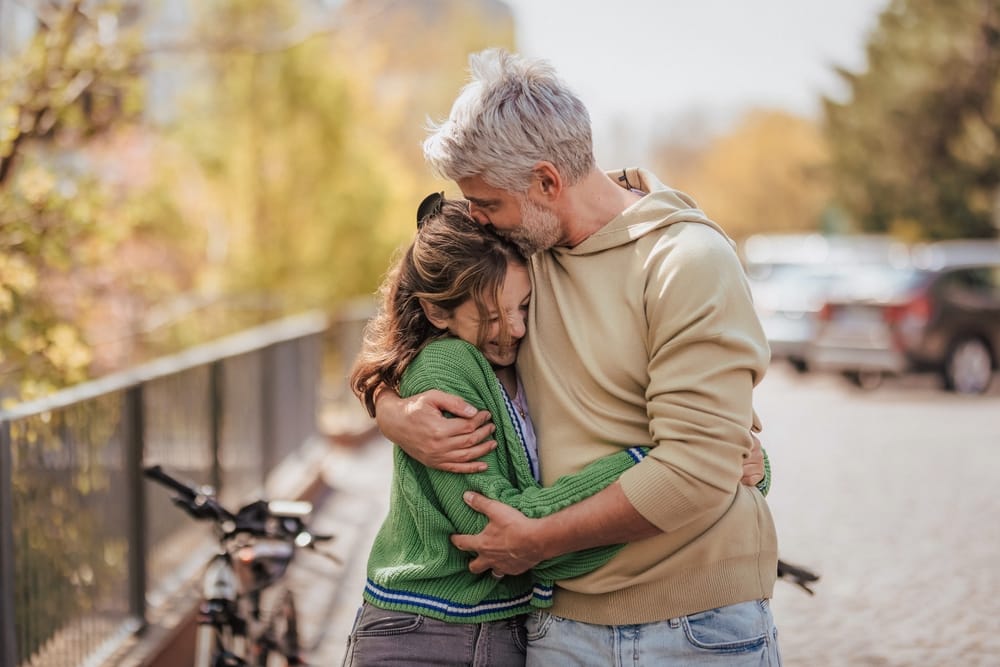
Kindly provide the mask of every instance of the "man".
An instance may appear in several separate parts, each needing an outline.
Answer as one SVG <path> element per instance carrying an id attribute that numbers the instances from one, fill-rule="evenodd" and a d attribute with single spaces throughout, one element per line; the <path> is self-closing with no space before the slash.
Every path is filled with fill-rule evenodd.
<path id="1" fill-rule="evenodd" d="M 606 544 L 629 543 L 613 560 L 590 574 L 560 583 L 551 612 L 536 612 L 529 620 L 528 665 L 633 664 L 638 654 L 642 664 L 779 664 L 776 634 L 768 604 L 776 574 L 776 535 L 762 494 L 740 483 L 742 462 L 753 447 L 752 389 L 764 374 L 769 354 L 732 241 L 685 195 L 666 187 L 647 171 L 631 169 L 605 174 L 594 162 L 589 115 L 584 106 L 546 64 L 493 50 L 470 57 L 472 80 L 459 95 L 448 119 L 424 142 L 425 155 L 433 168 L 459 185 L 477 221 L 511 238 L 529 255 L 534 292 L 518 364 L 538 438 L 544 484 L 607 454 L 636 444 L 654 446 L 648 457 L 604 491 L 544 519 L 532 520 L 499 503 L 468 492 L 467 503 L 490 519 L 480 535 L 454 535 L 453 544 L 475 555 L 469 569 L 499 575 L 520 573 L 555 555 Z M 390 390 L 378 398 L 379 425 L 387 436 L 424 464 L 470 470 L 469 458 L 447 458 L 427 442 L 481 440 L 489 429 L 476 416 L 457 429 L 440 412 L 460 413 L 464 406 L 437 392 L 402 401 Z M 481 445 L 467 449 L 465 457 L 481 456 Z"/>

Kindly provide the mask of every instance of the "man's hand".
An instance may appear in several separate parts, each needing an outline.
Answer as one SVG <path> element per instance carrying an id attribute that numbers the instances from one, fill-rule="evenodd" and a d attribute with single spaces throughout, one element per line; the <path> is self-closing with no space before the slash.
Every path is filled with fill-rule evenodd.
<path id="1" fill-rule="evenodd" d="M 466 492 L 463 497 L 466 503 L 473 509 L 485 515 L 490 523 L 477 535 L 452 535 L 451 540 L 456 548 L 476 555 L 469 564 L 470 571 L 477 574 L 491 570 L 496 575 L 521 574 L 543 560 L 540 545 L 532 542 L 532 530 L 539 521 L 527 518 L 519 511 L 502 503 L 473 492 Z"/>
<path id="2" fill-rule="evenodd" d="M 660 534 L 660 530 L 640 515 L 630 503 L 617 482 L 588 498 L 543 518 L 530 519 L 511 507 L 468 490 L 462 497 L 471 508 L 485 515 L 488 520 L 486 527 L 477 535 L 453 535 L 450 540 L 458 549 L 476 554 L 468 567 L 474 574 L 490 570 L 499 575 L 521 573 L 548 559 L 571 552 L 593 547 L 637 541 Z"/>
<path id="3" fill-rule="evenodd" d="M 750 453 L 743 463 L 743 476 L 740 483 L 752 487 L 764 479 L 765 472 L 763 455 L 759 438 L 753 432 L 751 435 L 753 444 Z"/>
<path id="4" fill-rule="evenodd" d="M 478 411 L 460 398 L 437 390 L 431 390 L 402 400 L 396 392 L 387 389 L 380 392 L 376 400 L 376 421 L 384 436 L 401 447 L 406 453 L 427 467 L 454 473 L 472 473 L 486 470 L 486 464 L 476 460 L 496 447 L 496 441 L 486 439 L 496 430 L 487 411 Z M 444 417 L 445 412 L 456 416 L 452 418 Z"/>

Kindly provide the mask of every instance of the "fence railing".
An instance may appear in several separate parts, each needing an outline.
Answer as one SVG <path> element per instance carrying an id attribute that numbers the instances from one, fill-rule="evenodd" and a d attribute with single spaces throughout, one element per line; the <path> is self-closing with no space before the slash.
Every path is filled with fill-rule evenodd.
<path id="1" fill-rule="evenodd" d="M 214 486 L 226 502 L 236 504 L 263 489 L 268 472 L 315 433 L 326 318 L 318 314 L 306 314 L 274 323 L 0 412 L 0 665 L 13 667 L 99 665 L 100 656 L 145 625 L 149 616 L 177 584 L 182 565 L 190 561 L 194 545 L 205 545 L 204 534 L 171 505 L 167 494 L 142 482 L 143 462 L 155 462 L 189 480 Z"/>

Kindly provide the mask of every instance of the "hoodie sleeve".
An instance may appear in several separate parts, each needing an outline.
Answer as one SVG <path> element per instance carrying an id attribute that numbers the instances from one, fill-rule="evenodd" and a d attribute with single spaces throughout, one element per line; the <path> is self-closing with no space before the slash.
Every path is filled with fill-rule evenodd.
<path id="1" fill-rule="evenodd" d="M 682 222 L 657 238 L 648 258 L 644 305 L 648 322 L 649 382 L 646 392 L 650 431 L 655 446 L 643 462 L 625 473 L 620 480 L 624 492 L 638 512 L 666 533 L 706 514 L 720 515 L 730 503 L 741 481 L 743 456 L 751 449 L 752 389 L 765 372 L 770 352 L 753 306 L 743 270 L 728 239 L 709 225 Z"/>

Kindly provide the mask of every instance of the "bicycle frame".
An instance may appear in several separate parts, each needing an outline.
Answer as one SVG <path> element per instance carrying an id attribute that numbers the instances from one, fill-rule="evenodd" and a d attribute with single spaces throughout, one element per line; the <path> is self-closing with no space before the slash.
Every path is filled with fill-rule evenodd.
<path id="1" fill-rule="evenodd" d="M 306 529 L 305 520 L 312 508 L 310 503 L 291 501 L 254 501 L 234 513 L 219 504 L 211 488 L 194 486 L 171 477 L 158 466 L 145 469 L 146 476 L 178 493 L 172 501 L 195 519 L 213 521 L 220 548 L 203 571 L 194 667 L 218 667 L 267 666 L 272 656 L 281 656 L 284 665 L 301 665 L 294 598 L 282 581 L 297 548 L 315 549 L 316 543 L 332 539 L 331 535 L 317 535 Z M 332 554 L 316 551 L 336 562 L 340 562 Z"/>

